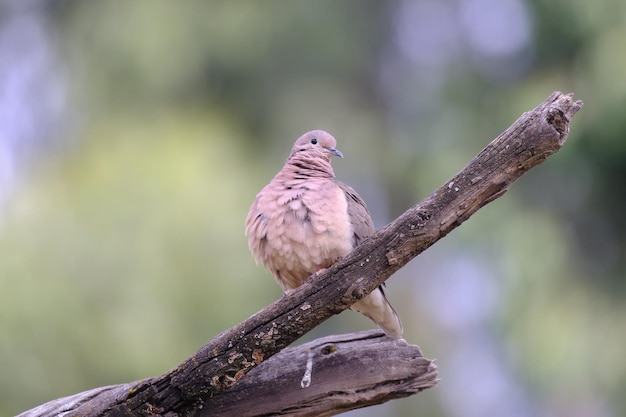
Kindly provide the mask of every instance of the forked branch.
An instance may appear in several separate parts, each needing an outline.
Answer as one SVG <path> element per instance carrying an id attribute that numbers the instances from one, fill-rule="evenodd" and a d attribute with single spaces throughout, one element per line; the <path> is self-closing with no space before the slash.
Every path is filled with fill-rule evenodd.
<path id="1" fill-rule="evenodd" d="M 572 95 L 555 92 L 536 108 L 526 113 L 478 154 L 464 169 L 423 200 L 359 245 L 352 253 L 319 276 L 313 277 L 291 294 L 275 302 L 236 326 L 217 336 L 187 360 L 166 374 L 134 383 L 94 390 L 45 404 L 20 416 L 54 416 L 62 409 L 71 415 L 87 417 L 161 415 L 170 417 L 188 415 L 209 416 L 218 410 L 210 408 L 219 398 L 244 386 L 243 376 L 266 361 L 329 317 L 342 311 L 380 285 L 396 271 L 462 223 L 483 206 L 503 195 L 513 181 L 560 149 L 568 136 L 570 120 L 582 106 L 582 101 L 573 102 Z M 312 392 L 301 388 L 301 397 L 291 397 L 293 404 L 280 404 L 281 410 L 297 410 L 303 407 L 306 396 Z M 363 406 L 386 401 L 395 397 L 393 389 L 371 401 L 362 402 Z M 430 376 L 428 384 L 432 385 L 437 377 L 434 368 L 425 366 L 422 374 Z M 371 340 L 367 339 L 355 340 L 361 350 Z M 377 360 L 383 361 L 386 350 L 378 349 Z M 329 396 L 316 401 L 333 401 Z"/>

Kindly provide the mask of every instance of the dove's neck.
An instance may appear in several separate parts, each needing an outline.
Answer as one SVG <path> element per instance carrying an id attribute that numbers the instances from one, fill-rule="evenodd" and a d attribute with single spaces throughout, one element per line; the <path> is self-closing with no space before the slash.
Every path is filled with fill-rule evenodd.
<path id="1" fill-rule="evenodd" d="M 321 178 L 333 178 L 335 177 L 333 169 L 329 161 L 323 158 L 305 158 L 296 154 L 291 157 L 287 162 L 285 168 L 294 179 Z"/>

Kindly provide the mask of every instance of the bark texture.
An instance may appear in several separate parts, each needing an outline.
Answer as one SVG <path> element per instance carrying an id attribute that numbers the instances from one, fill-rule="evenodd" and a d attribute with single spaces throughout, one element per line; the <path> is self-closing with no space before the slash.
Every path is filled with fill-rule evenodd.
<path id="1" fill-rule="evenodd" d="M 254 368 L 230 389 L 208 400 L 204 406 L 205 412 L 199 412 L 198 416 L 210 416 L 223 417 L 234 416 L 247 417 L 267 415 L 312 416 L 331 416 L 345 411 L 412 395 L 437 383 L 437 368 L 433 361 L 423 357 L 419 347 L 386 336 L 379 329 L 365 332 L 325 337 L 295 348 L 288 348 Z"/>

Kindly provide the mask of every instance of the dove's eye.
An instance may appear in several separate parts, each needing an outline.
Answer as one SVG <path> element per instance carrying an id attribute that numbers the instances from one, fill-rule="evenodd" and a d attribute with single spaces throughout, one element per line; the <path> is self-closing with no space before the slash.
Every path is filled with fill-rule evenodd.
<path id="1" fill-rule="evenodd" d="M 314 145 L 316 145 L 318 143 L 318 139 L 314 137 L 314 138 L 311 139 L 311 143 Z"/>

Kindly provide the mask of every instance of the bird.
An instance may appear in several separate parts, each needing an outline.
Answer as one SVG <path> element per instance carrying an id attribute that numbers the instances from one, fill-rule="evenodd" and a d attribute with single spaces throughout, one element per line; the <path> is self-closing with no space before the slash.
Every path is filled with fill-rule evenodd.
<path id="1" fill-rule="evenodd" d="M 283 167 L 257 195 L 246 218 L 245 230 L 249 248 L 258 264 L 263 264 L 286 294 L 303 284 L 310 276 L 326 269 L 352 251 L 362 240 L 375 232 L 373 221 L 364 201 L 353 188 L 336 179 L 331 163 L 332 156 L 343 158 L 343 154 L 336 148 L 336 140 L 328 131 L 314 130 L 305 133 L 297 139 Z M 382 285 L 368 295 L 352 305 L 351 309 L 363 314 L 372 320 L 389 336 L 396 339 L 402 339 L 403 329 L 399 316 L 388 301 Z"/>

